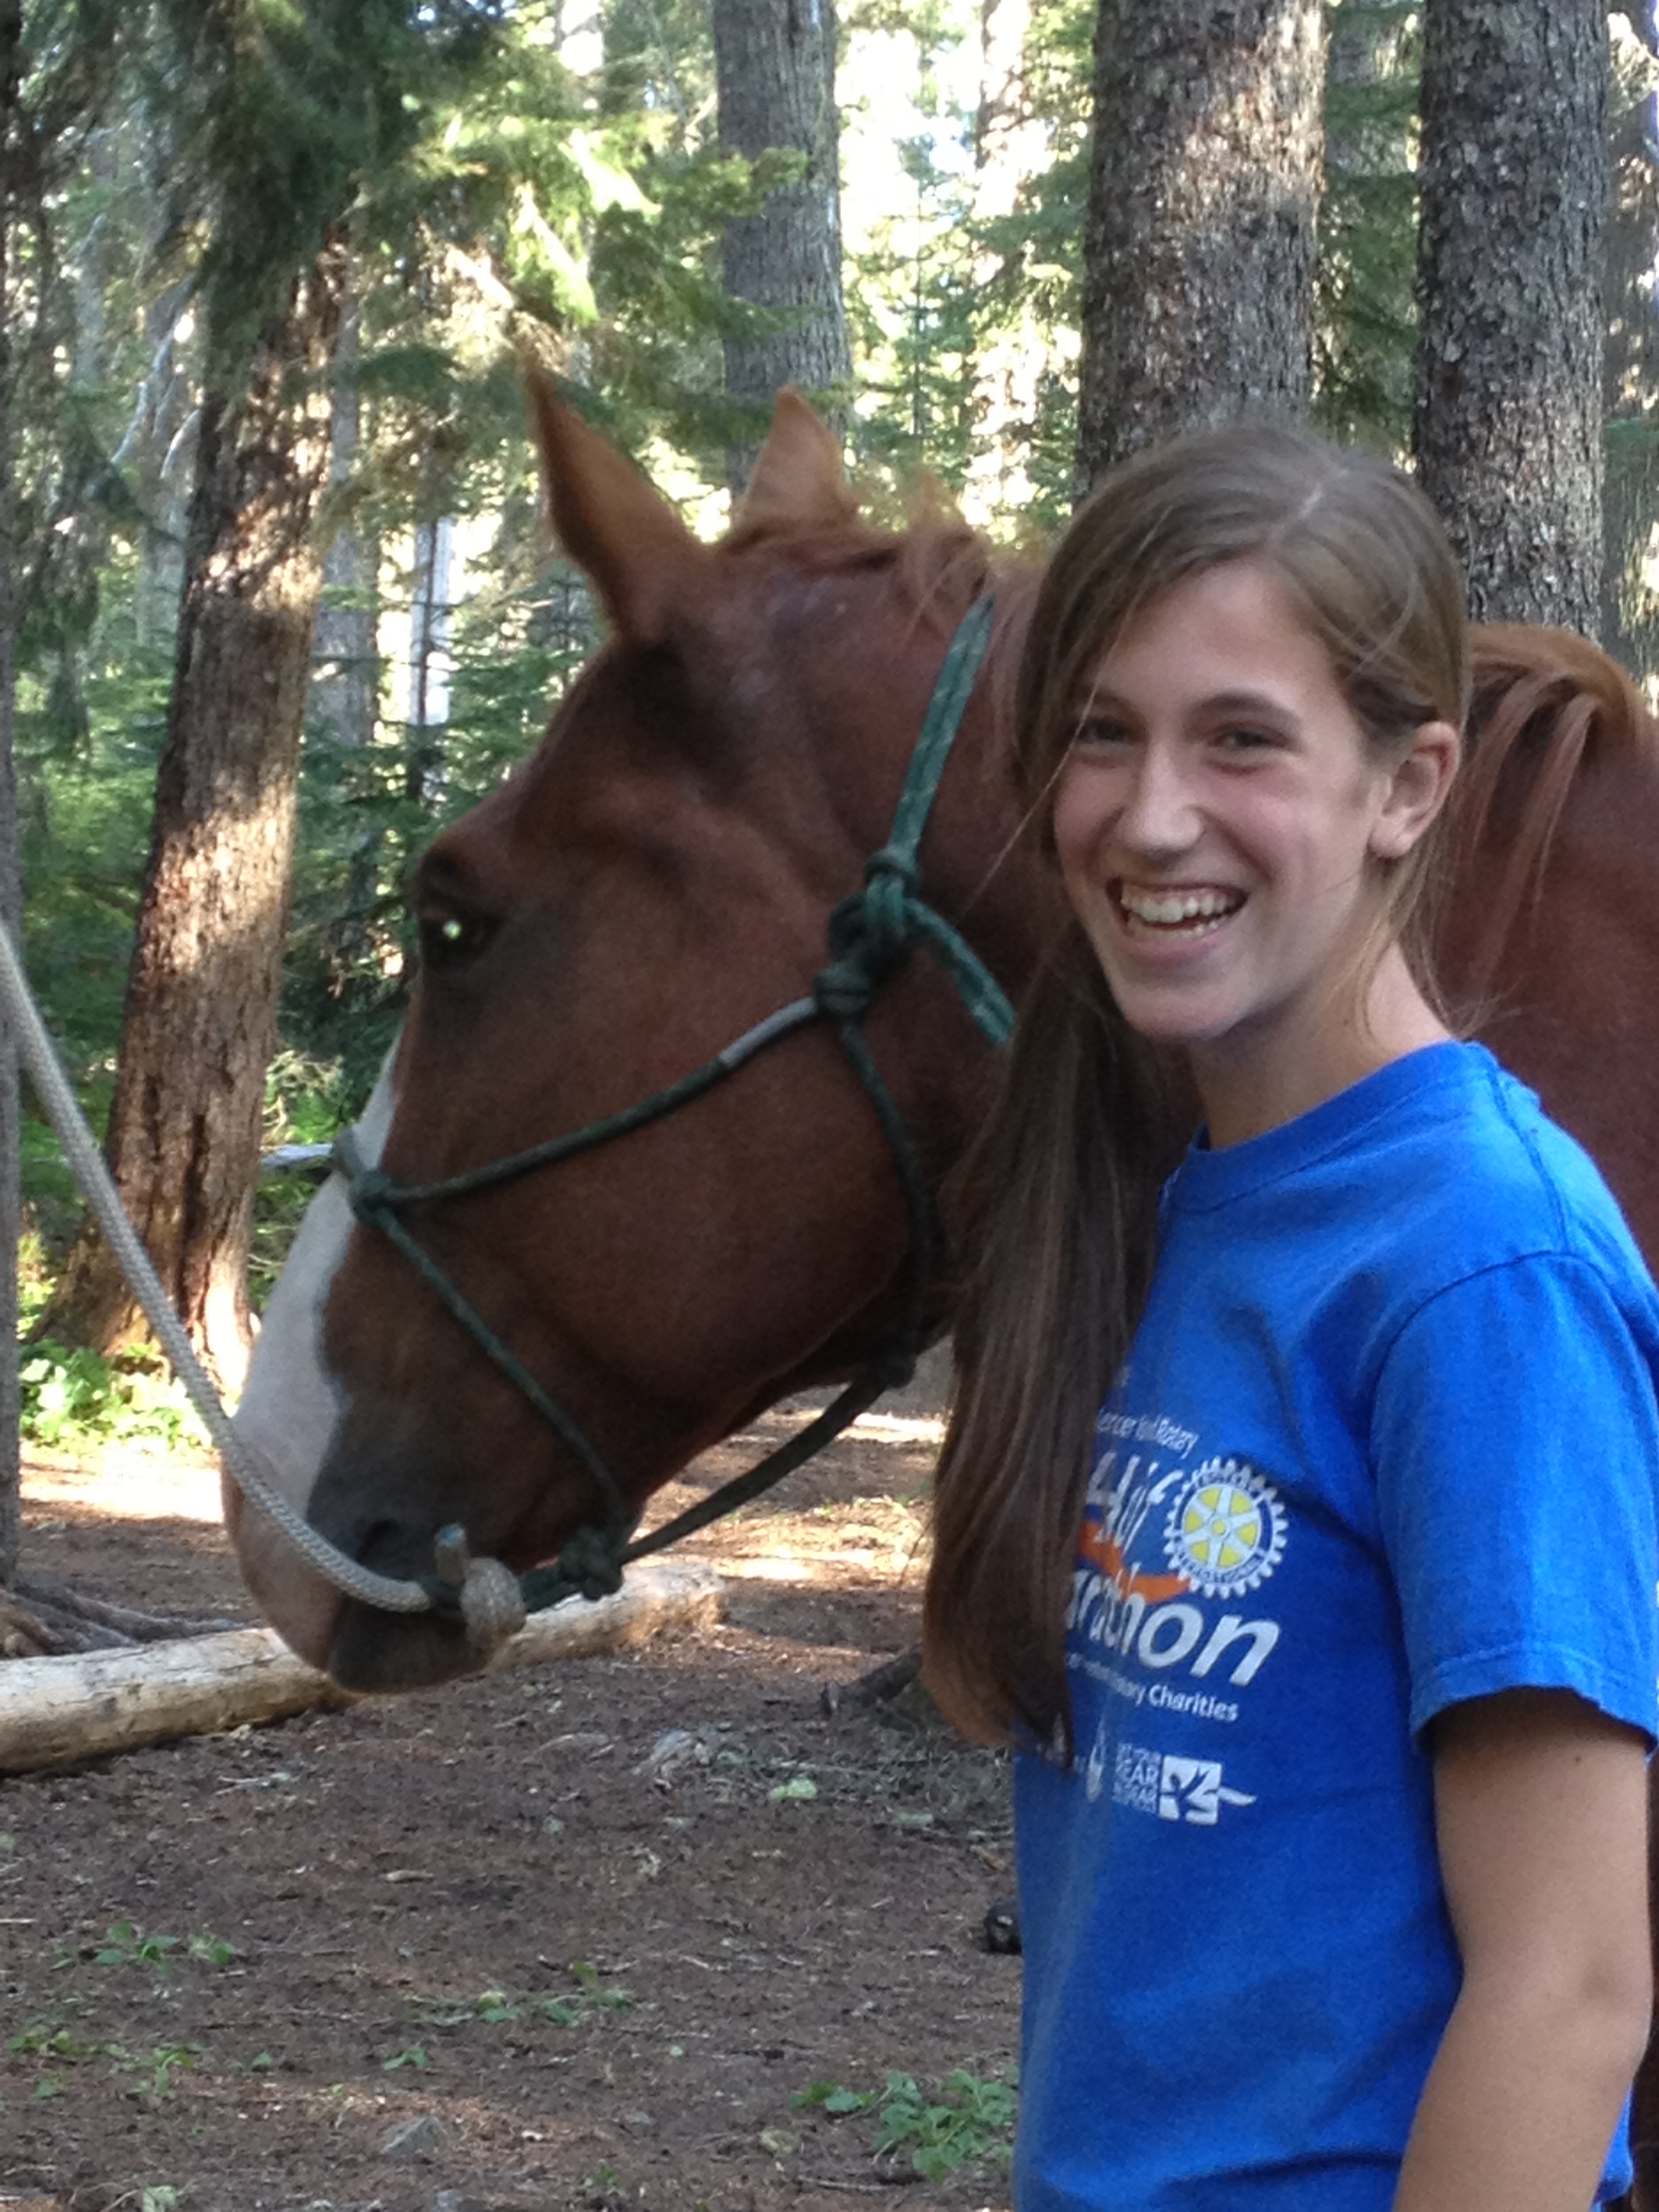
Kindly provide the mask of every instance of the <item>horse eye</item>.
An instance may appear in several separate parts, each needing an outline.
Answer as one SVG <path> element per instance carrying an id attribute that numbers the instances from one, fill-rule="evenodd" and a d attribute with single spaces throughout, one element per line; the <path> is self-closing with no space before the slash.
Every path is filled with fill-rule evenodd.
<path id="1" fill-rule="evenodd" d="M 452 965 L 482 953 L 494 933 L 493 924 L 474 918 L 466 918 L 453 914 L 422 916 L 420 925 L 422 957 L 428 966 Z"/>

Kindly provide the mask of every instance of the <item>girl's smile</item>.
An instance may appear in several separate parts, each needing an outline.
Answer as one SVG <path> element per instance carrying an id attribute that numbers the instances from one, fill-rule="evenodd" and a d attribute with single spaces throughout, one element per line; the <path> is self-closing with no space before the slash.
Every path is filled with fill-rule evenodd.
<path id="1" fill-rule="evenodd" d="M 1160 939 L 1185 942 L 1210 934 L 1222 925 L 1243 903 L 1243 894 L 1218 887 L 1147 884 L 1120 880 L 1110 887 L 1129 935 L 1153 943 Z"/>
<path id="2" fill-rule="evenodd" d="M 1419 999 L 1397 949 L 1382 951 L 1367 975 L 1367 956 L 1386 917 L 1389 865 L 1410 848 L 1437 810 L 1455 759 L 1455 732 L 1434 723 L 1380 757 L 1348 704 L 1328 656 L 1269 566 L 1244 559 L 1204 570 L 1175 586 L 1136 618 L 1098 665 L 1056 793 L 1053 835 L 1066 888 L 1127 1021 L 1143 1034 L 1187 1049 L 1218 1141 L 1229 1142 L 1304 1109 L 1389 1060 L 1443 1034 Z"/>

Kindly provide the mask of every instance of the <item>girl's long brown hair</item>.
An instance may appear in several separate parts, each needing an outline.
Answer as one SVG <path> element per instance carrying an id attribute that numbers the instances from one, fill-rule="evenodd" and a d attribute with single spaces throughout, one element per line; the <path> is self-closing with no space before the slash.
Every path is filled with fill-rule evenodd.
<path id="1" fill-rule="evenodd" d="M 1195 1116 L 1180 1067 L 1127 1030 L 1080 926 L 1068 921 L 1027 994 L 988 1121 L 959 1173 L 950 1202 L 952 1231 L 965 1260 L 956 1338 L 957 1384 L 934 1494 L 934 1553 L 923 1615 L 927 1678 L 942 1706 L 969 1734 L 999 1741 L 1018 1729 L 1070 1748 L 1063 1620 L 1096 1416 L 1127 1351 L 1154 1265 L 1157 1192 Z M 1426 720 L 1462 723 L 1468 687 L 1467 634 L 1456 565 L 1432 510 L 1405 477 L 1381 459 L 1270 424 L 1204 433 L 1139 455 L 1103 483 L 1061 540 L 1039 594 L 1020 669 L 1015 762 L 1030 835 L 1050 856 L 1052 795 L 1096 667 L 1137 615 L 1182 580 L 1231 560 L 1253 559 L 1272 570 L 1322 646 L 1376 757 L 1396 757 Z M 1420 844 L 1391 883 L 1390 927 L 1406 933 L 1427 856 Z"/>

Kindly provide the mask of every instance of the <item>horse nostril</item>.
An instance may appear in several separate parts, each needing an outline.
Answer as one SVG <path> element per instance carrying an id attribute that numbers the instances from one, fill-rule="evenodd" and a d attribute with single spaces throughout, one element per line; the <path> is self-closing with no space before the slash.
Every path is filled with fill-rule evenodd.
<path id="1" fill-rule="evenodd" d="M 349 1517 L 329 1512 L 325 1510 L 312 1513 L 313 1524 L 351 1559 L 377 1571 L 401 1575 L 407 1571 L 418 1547 L 410 1533 L 393 1515 L 381 1514 L 353 1527 Z M 422 1558 L 417 1572 L 428 1571 L 430 1540 L 427 1543 L 428 1556 Z"/>

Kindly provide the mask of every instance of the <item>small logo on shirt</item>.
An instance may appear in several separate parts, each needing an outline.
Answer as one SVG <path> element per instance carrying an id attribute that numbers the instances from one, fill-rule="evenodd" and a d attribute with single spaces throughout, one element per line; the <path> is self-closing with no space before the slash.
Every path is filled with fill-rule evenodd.
<path id="1" fill-rule="evenodd" d="M 1224 1784 L 1222 1763 L 1165 1753 L 1144 1747 L 1121 1742 L 1115 1748 L 1112 1787 L 1113 1802 L 1168 1821 L 1215 1826 L 1222 1805 L 1245 1807 L 1255 1802 L 1255 1796 Z M 1098 1747 L 1085 1772 L 1085 1786 L 1091 1798 L 1099 1796 L 1104 1778 L 1098 1759 Z"/>
<path id="2" fill-rule="evenodd" d="M 1271 1575 L 1285 1552 L 1286 1517 L 1275 1488 L 1246 1463 L 1233 1458 L 1212 1458 L 1188 1474 L 1176 1492 L 1165 1523 L 1164 1547 L 1168 1565 L 1202 1596 L 1232 1598 L 1254 1589 Z"/>

